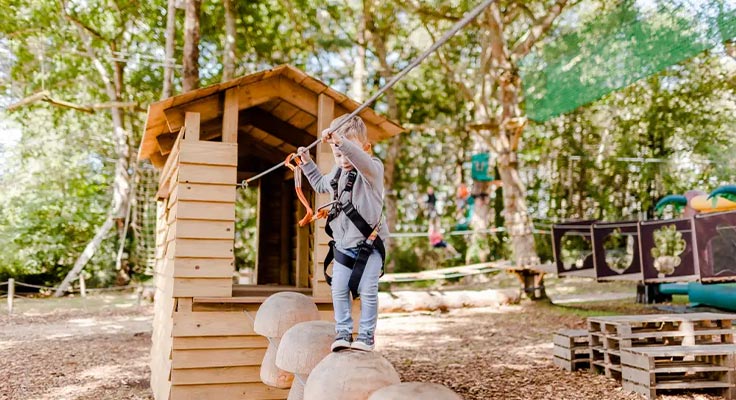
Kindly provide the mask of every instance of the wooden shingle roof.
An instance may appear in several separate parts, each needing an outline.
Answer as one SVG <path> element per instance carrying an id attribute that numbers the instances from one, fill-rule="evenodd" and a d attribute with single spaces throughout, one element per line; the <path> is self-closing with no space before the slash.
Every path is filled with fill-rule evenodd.
<path id="1" fill-rule="evenodd" d="M 237 87 L 238 104 L 241 111 L 253 108 L 250 114 L 267 113 L 284 123 L 317 137 L 316 122 L 319 95 L 327 95 L 335 101 L 335 116 L 351 112 L 359 107 L 359 103 L 332 89 L 322 82 L 289 65 L 282 65 L 269 70 L 259 72 L 185 93 L 153 103 L 149 107 L 146 125 L 138 156 L 139 160 L 151 159 L 154 165 L 159 166 L 164 164 L 168 152 L 164 144 L 177 134 L 183 125 L 185 112 L 199 112 L 202 126 L 209 124 L 211 129 L 217 130 L 222 119 L 224 104 L 225 91 Z M 401 133 L 404 128 L 367 108 L 360 113 L 368 128 L 369 139 L 374 143 Z M 278 143 L 265 134 L 261 144 L 291 148 L 289 144 Z M 258 136 L 258 129 L 248 126 L 249 134 Z"/>

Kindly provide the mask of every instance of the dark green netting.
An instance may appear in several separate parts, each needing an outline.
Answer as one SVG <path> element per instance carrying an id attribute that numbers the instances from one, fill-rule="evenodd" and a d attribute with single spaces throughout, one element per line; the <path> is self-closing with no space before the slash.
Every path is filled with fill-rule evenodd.
<path id="1" fill-rule="evenodd" d="M 527 116 L 533 120 L 544 121 L 598 99 L 609 93 L 717 46 L 736 36 L 736 0 L 624 0 L 620 5 L 574 32 L 549 42 L 538 51 L 531 53 L 520 62 L 520 72 L 523 80 Z"/>

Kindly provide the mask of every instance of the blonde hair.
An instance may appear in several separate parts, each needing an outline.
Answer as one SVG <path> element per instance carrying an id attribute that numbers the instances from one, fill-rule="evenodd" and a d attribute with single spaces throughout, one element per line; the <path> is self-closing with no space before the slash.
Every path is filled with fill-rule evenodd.
<path id="1" fill-rule="evenodd" d="M 361 118 L 357 116 L 352 117 L 347 121 L 349 114 L 345 114 L 333 120 L 330 126 L 330 130 L 347 120 L 342 126 L 334 132 L 335 134 L 342 135 L 349 139 L 356 139 L 360 142 L 365 144 L 369 143 L 367 132 L 367 127 Z"/>

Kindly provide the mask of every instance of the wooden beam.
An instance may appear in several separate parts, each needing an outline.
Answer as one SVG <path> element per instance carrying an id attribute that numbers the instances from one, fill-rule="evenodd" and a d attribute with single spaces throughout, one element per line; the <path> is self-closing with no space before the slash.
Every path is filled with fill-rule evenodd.
<path id="1" fill-rule="evenodd" d="M 279 139 L 291 144 L 296 147 L 303 146 L 305 147 L 312 143 L 315 138 L 307 132 L 292 125 L 259 108 L 255 107 L 241 112 L 241 120 L 243 124 L 250 124 L 262 130 Z"/>
<path id="2" fill-rule="evenodd" d="M 275 148 L 261 144 L 260 141 L 246 130 L 242 128 L 238 130 L 241 134 L 239 136 L 239 148 L 243 153 L 247 153 L 272 163 L 283 162 L 288 154 L 283 152 L 282 152 Z"/>
<path id="3" fill-rule="evenodd" d="M 238 99 L 237 87 L 226 90 L 225 94 L 224 109 L 222 124 L 222 142 L 235 143 L 237 142 L 239 118 L 238 111 Z"/>
<path id="4" fill-rule="evenodd" d="M 200 114 L 196 112 L 186 112 L 185 117 L 185 133 L 184 140 L 189 141 L 199 141 L 200 127 Z"/>
<path id="5" fill-rule="evenodd" d="M 279 96 L 285 101 L 312 115 L 318 116 L 318 106 L 317 102 L 318 96 L 317 94 L 308 89 L 301 86 L 295 82 L 287 78 L 281 77 L 280 84 Z M 320 96 L 329 97 L 325 95 L 319 95 Z"/>
<path id="6" fill-rule="evenodd" d="M 329 290 L 324 290 L 325 293 L 319 293 L 326 285 L 320 281 L 324 280 L 324 276 L 322 272 L 324 257 L 318 250 L 321 246 L 326 245 L 331 240 L 319 223 L 315 225 L 311 248 L 314 249 L 313 264 L 313 273 L 311 285 L 313 289 L 313 296 L 331 297 Z M 317 136 L 320 137 L 323 130 L 328 128 L 335 116 L 335 103 L 333 99 L 327 95 L 322 94 L 318 96 Z M 334 159 L 330 147 L 327 143 L 319 143 L 317 147 L 316 158 L 317 167 L 322 171 L 329 171 L 334 164 Z M 315 196 L 314 204 L 324 204 L 331 200 L 328 194 L 322 193 L 316 193 Z"/>
<path id="7" fill-rule="evenodd" d="M 335 104 L 333 99 L 325 94 L 318 95 L 317 135 L 319 137 L 321 137 L 322 132 L 329 127 L 335 116 Z M 318 154 L 325 153 L 331 153 L 330 146 L 324 143 L 320 143 L 318 146 Z"/>
<path id="8" fill-rule="evenodd" d="M 222 135 L 222 120 L 216 119 L 200 123 L 200 141 L 209 141 Z M 160 135 L 156 139 L 159 146 L 161 155 L 165 156 L 170 153 L 173 141 L 176 137 L 176 133 L 165 133 Z"/>
<path id="9" fill-rule="evenodd" d="M 160 155 L 164 156 L 170 153 L 176 140 L 177 134 L 173 133 L 166 133 L 156 137 L 160 151 Z"/>

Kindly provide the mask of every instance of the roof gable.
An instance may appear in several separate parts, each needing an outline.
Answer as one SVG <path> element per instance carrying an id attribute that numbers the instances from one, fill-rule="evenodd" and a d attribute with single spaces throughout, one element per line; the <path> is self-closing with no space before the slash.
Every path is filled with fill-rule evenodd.
<path id="1" fill-rule="evenodd" d="M 358 108 L 360 104 L 344 95 L 332 89 L 320 81 L 289 65 L 282 65 L 269 70 L 259 72 L 185 93 L 153 103 L 149 107 L 146 125 L 138 156 L 140 160 L 151 159 L 155 166 L 164 162 L 168 152 L 164 143 L 170 142 L 184 125 L 184 112 L 199 112 L 203 128 L 209 124 L 211 130 L 217 130 L 221 123 L 223 113 L 225 92 L 236 87 L 241 117 L 244 110 L 253 109 L 248 115 L 268 113 L 274 117 L 265 121 L 278 128 L 280 120 L 282 128 L 288 126 L 295 127 L 304 131 L 317 138 L 316 120 L 319 95 L 326 95 L 333 99 L 335 104 L 335 116 L 351 112 Z M 384 117 L 377 114 L 369 107 L 359 114 L 367 124 L 370 141 L 376 142 L 393 136 L 403 131 L 402 127 Z"/>

